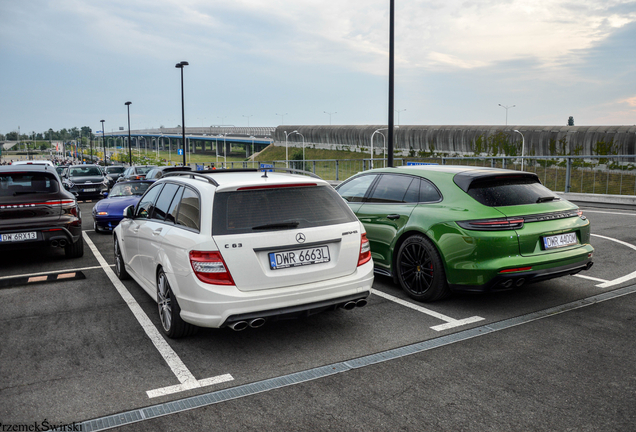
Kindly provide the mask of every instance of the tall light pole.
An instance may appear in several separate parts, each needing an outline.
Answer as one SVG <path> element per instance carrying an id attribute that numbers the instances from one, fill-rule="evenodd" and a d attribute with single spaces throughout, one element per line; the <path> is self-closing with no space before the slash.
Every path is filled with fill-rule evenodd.
<path id="1" fill-rule="evenodd" d="M 276 113 L 277 116 L 281 115 L 280 116 L 282 117 L 281 124 L 282 125 L 284 125 L 284 116 L 287 115 L 288 115 L 288 113 L 280 114 Z"/>
<path id="2" fill-rule="evenodd" d="M 228 116 L 222 116 L 224 117 L 218 116 L 216 117 L 220 119 L 221 119 L 221 125 L 222 127 L 225 123 L 223 122 L 225 122 L 225 118 Z"/>
<path id="3" fill-rule="evenodd" d="M 291 132 L 290 135 L 295 133 L 296 134 L 300 135 L 302 139 L 303 157 L 303 171 L 305 168 L 305 146 L 304 135 L 295 130 L 296 131 Z"/>
<path id="4" fill-rule="evenodd" d="M 507 126 L 508 113 L 508 109 L 511 108 L 515 107 L 515 105 L 507 106 L 501 104 L 497 104 L 500 106 L 504 108 L 505 108 L 506 112 L 506 123 L 505 123 Z"/>
<path id="5" fill-rule="evenodd" d="M 403 112 L 407 110 L 405 109 L 401 109 L 403 110 L 395 110 L 395 111 L 397 114 L 397 126 L 399 126 L 400 122 L 400 116 L 399 118 L 400 112 Z"/>
<path id="6" fill-rule="evenodd" d="M 329 115 L 329 125 L 333 124 L 331 122 L 331 117 L 333 114 L 337 114 L 337 112 L 330 112 L 324 111 L 324 113 Z"/>
<path id="7" fill-rule="evenodd" d="M 242 117 L 246 117 L 247 119 L 247 127 L 249 128 L 250 125 L 249 122 L 250 117 L 254 116 L 252 115 L 242 115 Z"/>
<path id="8" fill-rule="evenodd" d="M 284 131 L 286 138 L 286 167 L 289 168 L 289 163 L 288 148 L 288 136 L 292 133 L 288 134 L 287 131 Z"/>
<path id="9" fill-rule="evenodd" d="M 388 130 L 388 128 L 381 128 L 374 131 L 371 137 L 371 157 L 370 166 L 371 170 L 373 167 L 373 159 L 374 155 L 373 144 L 374 135 L 377 133 L 379 133 L 383 138 L 385 143 L 386 141 L 386 140 L 384 136 L 381 132 L 381 131 L 386 130 Z"/>
<path id="10" fill-rule="evenodd" d="M 128 138 L 129 162 L 129 166 L 133 166 L 132 154 L 131 147 L 131 137 L 130 116 L 130 105 L 133 103 L 129 101 L 124 104 L 127 106 L 128 120 Z"/>
<path id="11" fill-rule="evenodd" d="M 182 138 L 183 160 L 183 166 L 186 166 L 186 149 L 185 126 L 184 102 L 184 95 L 183 74 L 183 70 L 185 66 L 189 65 L 189 63 L 185 61 L 180 61 L 182 62 L 176 64 L 175 67 L 181 69 L 181 79 L 182 113 Z"/>
<path id="12" fill-rule="evenodd" d="M 522 139 L 522 143 L 521 162 L 521 171 L 523 171 L 524 167 L 524 161 L 523 156 L 524 158 L 524 152 L 525 142 L 524 135 L 518 130 L 514 130 L 514 132 L 518 133 L 521 135 Z"/>
<path id="13" fill-rule="evenodd" d="M 390 0 L 389 5 L 390 10 L 389 13 L 389 78 L 388 82 L 389 86 L 388 99 L 388 132 L 387 130 L 388 138 L 388 166 L 393 168 L 394 136 L 394 50 L 394 37 L 395 33 L 394 29 L 395 15 L 395 0 Z"/>
<path id="14" fill-rule="evenodd" d="M 104 166 L 107 166 L 106 155 L 105 135 L 104 128 L 104 124 L 105 120 L 100 120 L 100 121 L 102 124 L 102 139 L 104 154 Z"/>

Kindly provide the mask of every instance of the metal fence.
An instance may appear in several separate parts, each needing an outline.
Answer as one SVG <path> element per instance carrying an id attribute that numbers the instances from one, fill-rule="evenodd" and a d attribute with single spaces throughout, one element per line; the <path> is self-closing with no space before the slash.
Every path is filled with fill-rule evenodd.
<path id="1" fill-rule="evenodd" d="M 442 157 L 420 158 L 402 158 L 394 159 L 394 166 L 401 166 L 410 163 L 428 163 L 444 165 L 460 165 L 502 168 L 520 170 L 526 171 L 536 173 L 544 185 L 552 190 L 562 192 L 623 195 L 636 195 L 636 156 L 591 155 L 593 156 L 564 156 L 552 157 L 538 156 L 515 157 L 511 156 L 483 157 Z M 308 160 L 304 161 L 292 160 L 288 161 L 246 162 L 228 162 L 226 166 L 230 168 L 259 168 L 260 164 L 275 167 L 286 167 L 311 171 L 326 180 L 335 181 L 345 180 L 352 175 L 365 170 L 386 166 L 386 160 L 381 158 L 374 159 Z"/>

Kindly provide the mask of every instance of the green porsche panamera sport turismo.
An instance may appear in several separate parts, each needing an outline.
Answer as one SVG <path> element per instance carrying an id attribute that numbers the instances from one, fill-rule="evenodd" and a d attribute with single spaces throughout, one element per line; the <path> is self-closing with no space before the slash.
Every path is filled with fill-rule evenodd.
<path id="1" fill-rule="evenodd" d="M 366 228 L 376 273 L 390 276 L 413 298 L 422 302 L 442 299 L 454 291 L 484 292 L 510 289 L 529 283 L 577 273 L 592 266 L 593 248 L 590 243 L 590 223 L 577 206 L 544 187 L 536 174 L 496 168 L 427 165 L 376 169 L 355 174 L 336 188 Z"/>

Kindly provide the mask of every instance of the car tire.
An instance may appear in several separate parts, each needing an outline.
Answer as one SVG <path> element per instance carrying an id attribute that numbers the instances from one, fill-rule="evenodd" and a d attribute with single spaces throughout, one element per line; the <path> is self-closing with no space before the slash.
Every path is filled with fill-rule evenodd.
<path id="1" fill-rule="evenodd" d="M 95 220 L 94 223 L 94 230 L 96 233 L 100 233 L 100 230 Z"/>
<path id="2" fill-rule="evenodd" d="M 115 268 L 114 266 L 115 273 L 120 280 L 125 280 L 130 279 L 130 276 L 125 268 L 124 262 L 120 247 L 116 236 L 113 236 L 114 242 Z"/>
<path id="3" fill-rule="evenodd" d="M 174 339 L 180 338 L 194 334 L 197 330 L 197 327 L 184 321 L 180 315 L 181 310 L 177 300 L 171 288 L 167 277 L 163 269 L 160 269 L 157 275 L 157 300 L 159 316 L 162 330 L 167 337 Z"/>
<path id="4" fill-rule="evenodd" d="M 71 243 L 64 247 L 65 255 L 68 258 L 78 258 L 83 256 L 84 250 L 83 235 L 80 235 L 79 239 L 75 243 Z"/>
<path id="5" fill-rule="evenodd" d="M 443 264 L 440 255 L 435 247 L 429 239 L 422 235 L 413 235 L 406 239 L 399 248 L 396 263 L 396 270 L 398 282 L 410 297 L 419 301 L 434 301 L 442 299 L 451 294 L 447 283 Z"/>

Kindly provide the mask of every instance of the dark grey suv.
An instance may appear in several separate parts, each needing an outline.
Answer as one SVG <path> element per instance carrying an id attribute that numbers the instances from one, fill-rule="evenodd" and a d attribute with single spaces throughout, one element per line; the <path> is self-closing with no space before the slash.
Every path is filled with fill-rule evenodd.
<path id="1" fill-rule="evenodd" d="M 80 210 L 74 195 L 64 189 L 54 167 L 43 165 L 17 165 L 13 166 L 0 166 L 0 250 L 48 246 L 63 248 L 68 258 L 82 257 L 83 253 L 82 223 Z"/>

